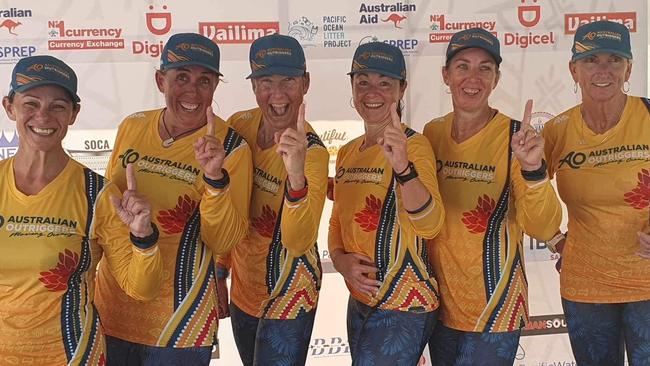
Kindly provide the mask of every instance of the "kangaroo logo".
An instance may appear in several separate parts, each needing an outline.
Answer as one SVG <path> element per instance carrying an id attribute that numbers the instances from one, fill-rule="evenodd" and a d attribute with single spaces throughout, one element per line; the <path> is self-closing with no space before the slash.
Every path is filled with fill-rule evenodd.
<path id="1" fill-rule="evenodd" d="M 382 20 L 383 22 L 387 22 L 390 21 L 394 23 L 395 28 L 401 29 L 403 28 L 398 25 L 402 22 L 401 21 L 407 18 L 406 16 L 402 16 L 398 14 L 394 13 L 393 13 L 389 15 L 388 18 Z"/>
<path id="2" fill-rule="evenodd" d="M 22 25 L 22 23 L 20 21 L 16 22 L 11 19 L 7 19 L 0 23 L 0 28 L 5 27 L 7 28 L 9 33 L 13 35 L 17 35 L 14 31 L 17 26 Z"/>

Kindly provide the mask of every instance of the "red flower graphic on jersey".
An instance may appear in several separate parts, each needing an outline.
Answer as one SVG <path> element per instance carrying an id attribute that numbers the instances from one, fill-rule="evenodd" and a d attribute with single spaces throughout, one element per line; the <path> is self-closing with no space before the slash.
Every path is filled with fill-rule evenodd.
<path id="1" fill-rule="evenodd" d="M 275 227 L 277 219 L 277 214 L 273 211 L 269 205 L 265 205 L 262 210 L 262 214 L 258 217 L 252 218 L 252 225 L 255 230 L 262 236 L 272 238 Z"/>
<path id="2" fill-rule="evenodd" d="M 359 212 L 355 213 L 355 220 L 361 227 L 363 231 L 370 232 L 377 229 L 378 224 L 381 213 L 382 204 L 381 200 L 377 198 L 372 194 L 365 198 L 366 203 L 366 207 Z"/>
<path id="3" fill-rule="evenodd" d="M 173 209 L 160 211 L 157 217 L 158 221 L 161 225 L 163 231 L 167 234 L 172 234 L 181 233 L 190 217 L 192 216 L 198 204 L 197 202 L 192 200 L 187 194 L 183 196 L 179 196 L 177 205 Z"/>
<path id="4" fill-rule="evenodd" d="M 48 290 L 53 292 L 58 291 L 63 291 L 67 290 L 67 284 L 69 279 L 77 268 L 79 261 L 79 256 L 78 254 L 67 249 L 65 251 L 59 253 L 59 261 L 56 266 L 48 271 L 40 272 L 41 277 L 39 279 L 45 286 Z"/>
<path id="5" fill-rule="evenodd" d="M 638 178 L 639 180 L 636 188 L 632 189 L 631 191 L 624 194 L 624 200 L 636 209 L 642 209 L 648 207 L 650 204 L 650 172 L 646 169 L 642 169 L 638 174 Z"/>
<path id="6" fill-rule="evenodd" d="M 470 232 L 474 234 L 485 233 L 488 221 L 494 210 L 496 205 L 494 200 L 487 195 L 478 198 L 478 202 L 476 208 L 465 213 L 464 211 L 462 221 Z"/>

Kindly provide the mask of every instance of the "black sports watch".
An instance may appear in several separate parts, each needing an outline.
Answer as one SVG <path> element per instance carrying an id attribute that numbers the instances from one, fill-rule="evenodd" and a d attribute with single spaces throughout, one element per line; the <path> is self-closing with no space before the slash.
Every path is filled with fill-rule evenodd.
<path id="1" fill-rule="evenodd" d="M 416 169 L 414 165 L 410 160 L 409 163 L 407 167 L 408 172 L 409 173 L 400 175 L 396 173 L 394 174 L 395 178 L 400 185 L 402 185 L 411 180 L 419 176 Z"/>

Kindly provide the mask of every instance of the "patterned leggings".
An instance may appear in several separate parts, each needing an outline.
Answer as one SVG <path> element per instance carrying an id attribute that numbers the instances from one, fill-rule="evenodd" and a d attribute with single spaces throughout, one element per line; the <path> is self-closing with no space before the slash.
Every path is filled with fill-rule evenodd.
<path id="1" fill-rule="evenodd" d="M 348 304 L 347 321 L 347 329 L 352 359 L 352 365 L 357 366 L 374 365 L 372 366 L 417 365 L 437 318 L 437 311 L 416 313 L 388 310 L 374 309 L 350 297 Z"/>
<path id="2" fill-rule="evenodd" d="M 572 350 L 578 365 L 594 366 L 599 365 L 615 366 L 624 365 L 624 353 L 626 349 L 630 366 L 650 365 L 650 300 L 627 303 L 604 304 L 572 302 L 563 298 L 562 303 L 567 323 Z"/>

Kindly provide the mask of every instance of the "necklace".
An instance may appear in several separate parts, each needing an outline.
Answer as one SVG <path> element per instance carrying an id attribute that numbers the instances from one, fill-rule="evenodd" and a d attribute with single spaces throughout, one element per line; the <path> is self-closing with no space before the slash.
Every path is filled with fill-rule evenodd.
<path id="1" fill-rule="evenodd" d="M 167 148 L 171 147 L 174 142 L 179 138 L 183 136 L 191 133 L 203 127 L 205 124 L 200 125 L 200 126 L 183 132 L 176 135 L 175 136 L 171 134 L 166 125 L 165 119 L 164 116 L 165 112 L 163 112 L 162 115 L 162 124 L 165 131 L 168 137 L 168 138 L 163 140 L 161 145 L 165 148 Z"/>

